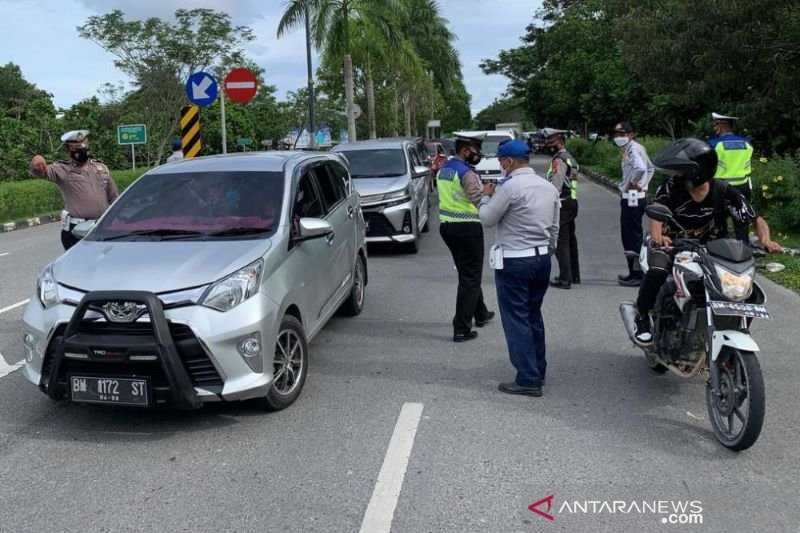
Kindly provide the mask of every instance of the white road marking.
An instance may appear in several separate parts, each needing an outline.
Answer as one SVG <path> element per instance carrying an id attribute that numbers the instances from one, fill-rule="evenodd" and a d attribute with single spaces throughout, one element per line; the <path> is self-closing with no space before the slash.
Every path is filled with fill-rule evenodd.
<path id="1" fill-rule="evenodd" d="M 20 368 L 24 365 L 24 360 L 13 364 L 8 364 L 2 354 L 0 354 L 0 379 Z"/>
<path id="2" fill-rule="evenodd" d="M 390 533 L 391 527 L 396 506 L 399 498 L 418 426 L 420 421 L 423 408 L 423 403 L 405 403 L 402 407 L 381 469 L 370 501 L 365 512 L 360 531 L 362 533 Z"/>
<path id="3" fill-rule="evenodd" d="M 27 304 L 30 300 L 31 299 L 27 299 L 22 301 L 21 301 L 11 305 L 4 308 L 0 308 L 0 314 L 10 311 L 23 306 Z"/>
<path id="4" fill-rule="evenodd" d="M 0 257 L 3 257 L 9 255 L 9 253 L 7 252 L 0 252 Z"/>

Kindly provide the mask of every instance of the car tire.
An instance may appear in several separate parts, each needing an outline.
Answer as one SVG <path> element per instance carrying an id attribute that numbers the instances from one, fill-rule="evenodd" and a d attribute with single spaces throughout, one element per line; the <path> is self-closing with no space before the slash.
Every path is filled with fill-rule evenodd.
<path id="1" fill-rule="evenodd" d="M 350 294 L 343 304 L 341 310 L 344 315 L 350 317 L 358 316 L 362 312 L 365 299 L 365 291 L 367 275 L 365 260 L 359 255 L 354 266 L 353 279 L 353 285 L 351 289 Z"/>
<path id="2" fill-rule="evenodd" d="M 287 408 L 298 398 L 303 389 L 308 371 L 308 342 L 302 325 L 296 317 L 286 315 L 281 322 L 274 347 L 273 364 L 273 371 L 274 375 L 269 391 L 265 397 L 260 400 L 261 406 L 268 411 L 277 411 Z M 299 364 L 294 366 L 296 360 Z M 292 370 L 288 370 L 291 365 Z"/>

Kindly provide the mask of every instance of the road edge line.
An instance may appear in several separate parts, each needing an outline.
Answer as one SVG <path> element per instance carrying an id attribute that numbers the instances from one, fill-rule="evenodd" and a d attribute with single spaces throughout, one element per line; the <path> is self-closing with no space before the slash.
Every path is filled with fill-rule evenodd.
<path id="1" fill-rule="evenodd" d="M 24 300 L 16 303 L 4 308 L 0 309 L 0 314 L 13 310 L 19 307 L 21 307 L 29 303 L 30 299 L 26 299 Z"/>
<path id="2" fill-rule="evenodd" d="M 398 502 L 411 454 L 417 429 L 422 415 L 423 403 L 403 403 L 379 474 L 369 503 L 365 512 L 360 531 L 362 533 L 390 533 L 396 506 Z"/>

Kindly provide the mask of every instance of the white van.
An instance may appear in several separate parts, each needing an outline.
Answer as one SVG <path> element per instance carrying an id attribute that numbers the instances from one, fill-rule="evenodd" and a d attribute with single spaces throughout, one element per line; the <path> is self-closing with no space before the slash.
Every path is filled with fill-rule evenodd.
<path id="1" fill-rule="evenodd" d="M 502 178 L 500 165 L 496 155 L 500 143 L 505 141 L 514 139 L 515 135 L 513 131 L 505 130 L 485 130 L 481 131 L 465 131 L 453 132 L 457 136 L 473 137 L 482 139 L 482 152 L 484 156 L 481 162 L 477 165 L 476 170 L 482 180 L 487 181 L 498 181 Z"/>

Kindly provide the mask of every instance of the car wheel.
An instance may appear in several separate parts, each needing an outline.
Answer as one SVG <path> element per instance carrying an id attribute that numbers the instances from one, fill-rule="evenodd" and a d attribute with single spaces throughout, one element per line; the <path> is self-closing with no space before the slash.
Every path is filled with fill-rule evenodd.
<path id="1" fill-rule="evenodd" d="M 308 345 L 302 324 L 294 316 L 286 316 L 282 320 L 276 340 L 274 349 L 273 366 L 273 379 L 268 394 L 262 400 L 263 407 L 270 411 L 276 411 L 284 409 L 293 403 L 299 397 L 304 385 L 308 369 Z"/>
<path id="2" fill-rule="evenodd" d="M 342 306 L 342 313 L 347 316 L 353 317 L 358 315 L 362 312 L 365 298 L 366 272 L 366 266 L 363 258 L 359 256 L 356 261 L 353 276 L 353 285 L 349 296 Z"/>

